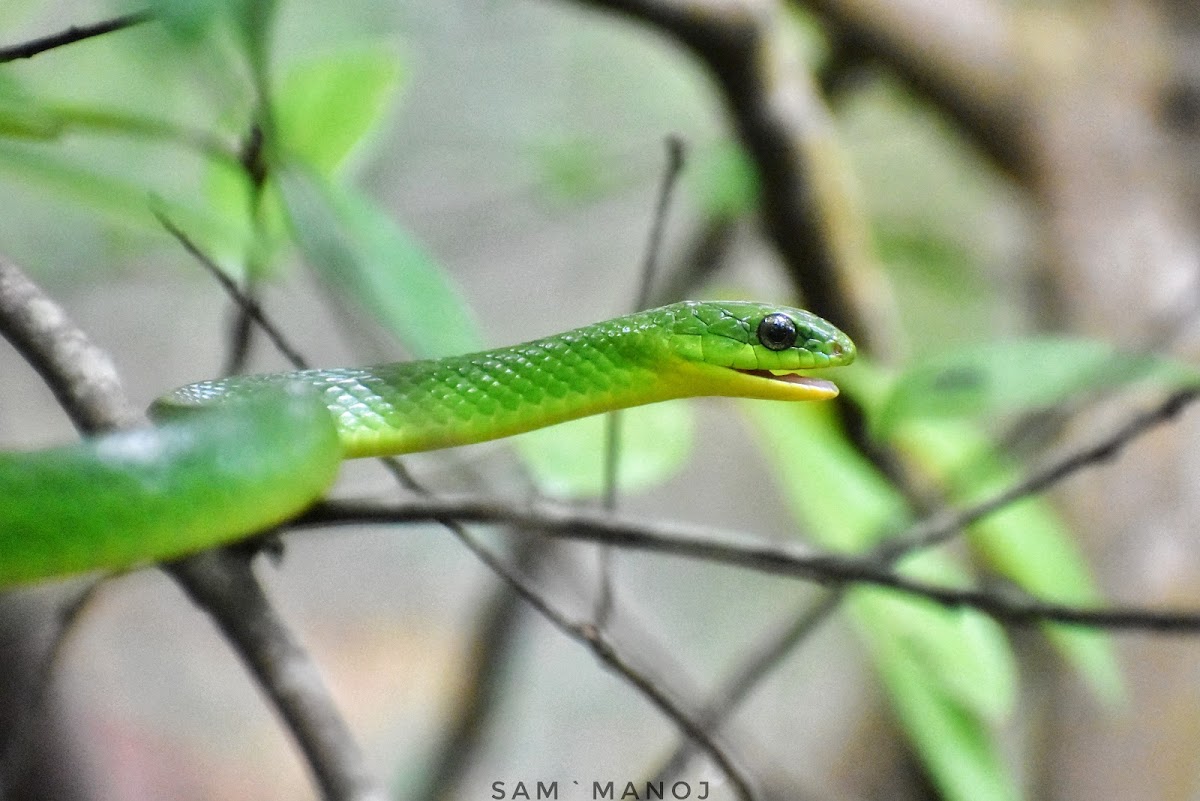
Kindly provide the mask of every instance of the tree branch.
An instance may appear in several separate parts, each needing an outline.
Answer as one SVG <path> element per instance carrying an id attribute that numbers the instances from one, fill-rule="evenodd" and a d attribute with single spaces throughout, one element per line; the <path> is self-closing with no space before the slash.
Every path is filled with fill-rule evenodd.
<path id="1" fill-rule="evenodd" d="M 332 699 L 318 668 L 297 637 L 269 601 L 251 568 L 252 552 L 241 548 L 214 549 L 165 566 L 198 607 L 208 613 L 280 714 L 298 744 L 315 777 L 323 798 L 351 801 L 386 801 L 387 796 L 366 767 L 366 761 Z"/>
<path id="2" fill-rule="evenodd" d="M 363 502 L 325 502 L 288 524 L 288 528 L 359 523 L 401 523 L 445 521 L 512 524 L 539 530 L 558 538 L 599 543 L 708 561 L 835 586 L 858 583 L 887 587 L 950 607 L 971 607 L 1014 626 L 1046 622 L 1069 623 L 1120 630 L 1142 630 L 1157 633 L 1200 633 L 1200 610 L 1157 610 L 1138 608 L 1087 608 L 927 583 L 907 577 L 872 558 L 830 553 L 792 545 L 779 545 L 722 530 L 675 522 L 648 522 L 587 510 L 542 503 L 518 507 L 498 501 L 471 497 L 419 499 L 401 504 L 375 504 Z"/>
<path id="3" fill-rule="evenodd" d="M 60 32 L 7 47 L 0 48 L 0 63 L 29 58 L 49 50 L 138 25 L 150 20 L 154 17 L 149 10 L 142 10 L 86 26 L 72 26 Z"/>
<path id="4" fill-rule="evenodd" d="M 1124 448 L 1144 433 L 1174 418 L 1200 397 L 1200 389 L 1184 388 L 1169 395 L 1153 408 L 1139 412 L 1107 435 L 1077 450 L 1068 453 L 1029 473 L 1026 477 L 991 497 L 963 509 L 946 509 L 896 536 L 885 539 L 875 551 L 876 558 L 891 562 L 911 552 L 947 542 L 972 524 L 1020 499 L 1045 492 L 1056 484 L 1085 468 L 1116 458 Z"/>
<path id="5" fill-rule="evenodd" d="M 1016 42 L 1015 23 L 1010 8 L 994 0 L 793 0 L 813 10 L 829 24 L 831 35 L 847 40 L 848 46 L 880 61 L 944 111 L 1000 166 L 1019 175 L 1028 171 L 1029 165 L 1024 143 L 1020 76 L 1023 68 Z"/>
<path id="6" fill-rule="evenodd" d="M 842 161 L 828 113 L 781 26 L 781 9 L 775 0 L 581 0 L 587 5 L 620 13 L 656 27 L 694 52 L 716 80 L 739 137 L 757 167 L 763 222 L 795 286 L 813 311 L 837 321 L 860 345 L 868 346 L 879 328 L 876 296 L 866 282 L 870 264 L 864 227 L 848 191 L 849 177 Z"/>
<path id="7" fill-rule="evenodd" d="M 459 521 L 443 515 L 431 517 L 427 522 L 437 522 L 451 531 L 475 556 L 504 581 L 548 622 L 565 635 L 588 648 L 599 661 L 632 685 L 649 701 L 707 754 L 725 775 L 740 799 L 751 801 L 758 797 L 750 781 L 734 763 L 714 733 L 689 715 L 666 688 L 635 667 L 630 657 L 591 623 L 574 623 L 560 612 L 539 592 L 475 538 Z M 520 527 L 534 528 L 526 521 L 513 520 Z M 430 499 L 435 505 L 440 501 Z"/>
<path id="8" fill-rule="evenodd" d="M 108 355 L 75 326 L 61 307 L 49 297 L 15 265 L 0 256 L 0 335 L 9 341 L 44 380 L 81 434 L 133 425 L 141 417 L 125 399 L 117 371 Z"/>

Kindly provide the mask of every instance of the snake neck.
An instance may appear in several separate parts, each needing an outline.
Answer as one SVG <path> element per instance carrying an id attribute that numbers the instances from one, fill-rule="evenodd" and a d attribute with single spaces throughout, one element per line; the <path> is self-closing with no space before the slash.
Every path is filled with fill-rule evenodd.
<path id="1" fill-rule="evenodd" d="M 630 407 L 680 396 L 682 387 L 648 359 L 650 341 L 660 334 L 633 326 L 590 327 L 586 336 L 567 334 L 482 353 L 436 360 L 386 365 L 362 371 L 327 372 L 326 404 L 345 425 L 339 425 L 347 458 L 422 451 L 496 439 L 613 409 Z"/>
<path id="2" fill-rule="evenodd" d="M 400 454 L 487 441 L 606 411 L 689 395 L 686 377 L 659 357 L 661 334 L 654 319 L 635 315 L 548 338 L 485 352 L 428 361 L 403 362 L 371 367 L 316 370 L 229 378 L 189 385 L 164 398 L 157 407 L 169 414 L 173 408 L 199 406 L 280 390 L 296 382 L 314 388 L 333 416 L 345 459 Z"/>

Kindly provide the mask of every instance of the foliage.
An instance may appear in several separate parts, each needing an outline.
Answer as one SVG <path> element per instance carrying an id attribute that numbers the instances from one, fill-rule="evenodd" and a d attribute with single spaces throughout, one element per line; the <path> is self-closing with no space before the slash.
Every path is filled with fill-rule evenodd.
<path id="1" fill-rule="evenodd" d="M 151 208 L 163 213 L 234 272 L 257 281 L 291 270 L 298 253 L 329 288 L 373 318 L 416 358 L 480 349 L 485 341 L 477 316 L 439 256 L 356 182 L 353 168 L 398 103 L 409 74 L 394 50 L 377 44 L 350 46 L 280 64 L 273 63 L 274 2 L 220 0 L 194 3 L 160 1 L 156 6 L 171 41 L 163 47 L 189 64 L 203 50 L 223 65 L 231 50 L 250 87 L 228 107 L 208 108 L 204 127 L 171 114 L 49 96 L 11 74 L 0 74 L 0 174 L 139 231 L 155 231 Z M 980 344 L 968 342 L 889 371 L 866 362 L 843 381 L 848 396 L 867 413 L 872 435 L 904 457 L 906 468 L 950 503 L 968 504 L 1014 482 L 1022 470 L 994 443 L 995 423 L 1145 380 L 1173 386 L 1195 383 L 1191 370 L 1089 340 L 1041 337 Z M 947 798 L 989 801 L 1021 796 L 1004 751 L 1002 734 L 1017 692 L 1017 669 L 1005 632 L 988 618 L 875 589 L 851 589 L 847 610 L 902 723 Z M 878 114 L 912 126 L 912 107 L 886 91 L 874 104 L 845 113 L 845 134 L 858 159 L 902 197 L 870 198 L 880 255 L 890 264 L 909 309 L 942 304 L 955 308 L 933 326 L 908 320 L 906 331 L 921 354 L 957 337 L 981 306 L 985 289 L 972 279 L 989 258 L 958 241 L 960 231 L 979 221 L 981 189 L 962 176 L 980 172 L 946 138 L 914 136 L 912 159 L 880 156 L 866 139 Z M 918 517 L 904 493 L 852 446 L 829 408 L 744 405 L 798 528 L 826 549 L 864 553 Z M 1076 543 L 1047 500 L 1031 498 L 977 523 L 966 536 L 977 565 L 936 550 L 905 557 L 897 569 L 933 581 L 963 586 L 989 571 L 1040 597 L 1085 605 L 1101 598 Z M 516 448 L 544 492 L 565 497 L 596 497 L 603 493 L 603 421 L 588 420 L 523 436 Z M 691 452 L 695 425 L 689 405 L 638 410 L 625 416 L 620 475 L 626 491 L 652 486 L 680 473 Z M 588 200 L 628 185 L 616 156 L 569 132 L 545 137 L 531 156 L 549 197 Z M 736 145 L 719 140 L 703 148 L 686 180 L 701 216 L 736 219 L 754 212 L 757 181 L 749 161 Z M 197 161 L 201 198 L 78 157 L 69 146 L 76 136 L 130 140 Z M 1121 699 L 1121 677 L 1107 636 L 1057 626 L 1044 629 L 1051 642 L 1105 702 Z M 915 197 L 943 197 L 939 203 L 912 202 Z"/>

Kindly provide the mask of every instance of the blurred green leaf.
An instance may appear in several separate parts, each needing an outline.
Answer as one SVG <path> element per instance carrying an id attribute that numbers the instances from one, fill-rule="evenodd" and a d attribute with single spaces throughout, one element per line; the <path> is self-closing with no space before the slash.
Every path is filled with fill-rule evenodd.
<path id="1" fill-rule="evenodd" d="M 157 231 L 162 230 L 150 210 L 157 207 L 205 247 L 222 252 L 236 251 L 245 247 L 249 237 L 249 231 L 221 219 L 202 209 L 157 197 L 150 188 L 97 172 L 42 149 L 0 140 L 0 172 L 20 179 L 32 185 L 78 203 L 123 224 Z"/>
<path id="2" fill-rule="evenodd" d="M 335 185 L 300 166 L 288 165 L 275 173 L 294 239 L 309 262 L 332 288 L 355 301 L 402 341 L 413 354 L 422 358 L 434 358 L 481 349 L 482 337 L 467 306 L 443 269 L 410 235 L 370 201 L 352 189 Z"/>
<path id="3" fill-rule="evenodd" d="M 737 143 L 725 140 L 696 154 L 685 177 L 686 184 L 705 213 L 710 217 L 733 218 L 744 216 L 754 211 L 758 201 L 758 177 L 753 163 Z"/>
<path id="4" fill-rule="evenodd" d="M 1173 385 L 1196 384 L 1200 376 L 1194 369 L 1144 353 L 1122 353 L 1107 344 L 1093 340 L 1045 337 L 974 345 L 915 361 L 896 381 L 874 424 L 877 434 L 885 437 L 906 420 L 973 416 L 993 417 L 999 413 L 1048 407 L 1083 392 L 1107 389 L 1141 380 L 1157 380 Z"/>
<path id="5" fill-rule="evenodd" d="M 972 611 L 947 609 L 927 601 L 873 588 L 852 588 L 847 602 L 901 719 L 945 795 L 958 799 L 1010 799 L 1019 795 L 1001 757 L 1001 750 L 990 732 L 990 724 L 1008 715 L 1015 692 L 1015 667 L 1003 631 L 992 620 Z M 903 498 L 845 441 L 834 424 L 829 410 L 818 405 L 747 402 L 745 406 L 794 516 L 818 543 L 837 550 L 862 551 L 911 520 Z M 941 553 L 929 552 L 909 556 L 898 568 L 906 574 L 945 584 L 962 584 L 964 577 Z"/>
<path id="6" fill-rule="evenodd" d="M 595 416 L 527 433 L 515 438 L 514 443 L 544 494 L 562 498 L 595 498 L 604 493 L 605 416 Z M 641 492 L 672 477 L 686 464 L 693 443 L 694 421 L 692 406 L 683 400 L 668 404 L 653 404 L 622 411 L 618 486 L 626 493 Z"/>
<path id="7" fill-rule="evenodd" d="M 1089 605 L 1101 600 L 1082 553 L 1047 501 L 1031 498 L 1009 505 L 972 526 L 967 541 L 989 567 L 1039 598 L 1068 604 Z M 953 421 L 911 421 L 896 433 L 896 444 L 945 485 L 954 502 L 964 505 L 990 496 L 1019 480 L 1018 472 L 994 454 L 987 439 L 970 425 Z M 1089 683 L 1100 699 L 1113 704 L 1123 696 L 1121 675 L 1110 637 L 1102 631 L 1048 624 L 1042 628 L 1050 640 Z"/>
<path id="8" fill-rule="evenodd" d="M 1016 691 L 1015 665 L 1003 630 L 995 621 L 981 614 L 960 610 L 951 610 L 932 602 L 891 592 L 862 588 L 851 592 L 848 601 L 853 618 L 871 641 L 894 640 L 906 659 L 921 666 L 928 681 L 959 705 L 975 712 L 983 722 L 995 723 L 1004 720 L 1011 710 Z M 905 559 L 898 572 L 938 585 L 964 586 L 966 578 L 943 555 L 925 551 Z"/>
<path id="9" fill-rule="evenodd" d="M 44 140 L 53 139 L 62 132 L 63 122 L 58 114 L 47 108 L 10 76 L 0 73 L 0 136 L 17 139 Z"/>
<path id="10" fill-rule="evenodd" d="M 244 49 L 244 53 L 256 86 L 265 89 L 268 83 L 272 29 L 276 8 L 276 0 L 224 0 L 224 4 Z"/>
<path id="11" fill-rule="evenodd" d="M 614 159 L 605 152 L 603 142 L 597 138 L 569 137 L 549 138 L 535 145 L 532 150 L 533 164 L 537 176 L 536 183 L 554 198 L 570 202 L 575 202 L 597 198 L 615 190 L 624 180 L 615 168 Z"/>
<path id="12" fill-rule="evenodd" d="M 906 657 L 903 643 L 885 635 L 866 638 L 875 664 L 904 728 L 908 732 L 945 798 L 955 801 L 1015 801 L 1022 796 L 1003 760 L 1003 750 L 997 747 L 995 732 L 981 723 L 972 708 L 945 694 L 942 687 L 930 681 L 920 662 Z M 859 592 L 880 593 L 879 589 Z"/>
<path id="13" fill-rule="evenodd" d="M 980 284 L 977 271 L 965 268 L 971 263 L 971 255 L 965 247 L 932 229 L 896 223 L 882 223 L 876 228 L 873 238 L 878 256 L 888 267 L 890 271 L 900 271 L 959 297 L 979 290 Z"/>
<path id="14" fill-rule="evenodd" d="M 175 38 L 184 43 L 194 43 L 207 33 L 217 16 L 226 6 L 228 0 L 150 0 L 148 7 L 158 22 Z"/>
<path id="15" fill-rule="evenodd" d="M 401 72 L 398 57 L 389 47 L 375 46 L 341 50 L 292 68 L 283 81 L 275 98 L 275 113 L 279 137 L 285 158 L 299 160 L 324 176 L 331 176 L 382 119 L 400 84 Z"/>

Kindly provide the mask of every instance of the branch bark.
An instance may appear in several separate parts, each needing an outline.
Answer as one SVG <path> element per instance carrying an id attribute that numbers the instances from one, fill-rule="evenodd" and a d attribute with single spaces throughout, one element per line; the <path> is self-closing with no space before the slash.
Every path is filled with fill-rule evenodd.
<path id="1" fill-rule="evenodd" d="M 149 10 L 142 10 L 84 26 L 72 26 L 60 32 L 6 47 L 0 48 L 0 63 L 29 58 L 49 50 L 138 25 L 153 19 Z"/>
<path id="2" fill-rule="evenodd" d="M 813 311 L 835 320 L 864 348 L 878 353 L 886 346 L 890 315 L 879 291 L 862 221 L 827 108 L 817 94 L 815 84 L 797 56 L 781 25 L 782 8 L 773 0 L 584 0 L 586 5 L 622 14 L 657 28 L 692 51 L 706 67 L 718 86 L 736 131 L 758 170 L 762 221 L 794 285 Z"/>

